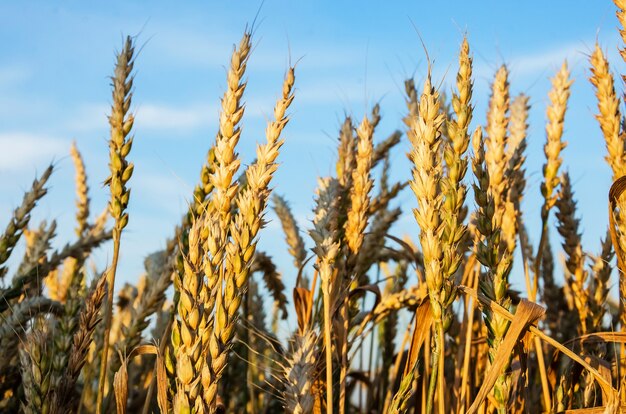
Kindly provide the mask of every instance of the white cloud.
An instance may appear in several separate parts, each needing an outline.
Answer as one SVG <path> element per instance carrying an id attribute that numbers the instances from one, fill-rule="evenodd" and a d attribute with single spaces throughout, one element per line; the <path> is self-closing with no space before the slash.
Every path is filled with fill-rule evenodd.
<path id="1" fill-rule="evenodd" d="M 584 45 L 580 43 L 562 45 L 553 49 L 537 53 L 515 57 L 511 61 L 511 67 L 515 74 L 522 76 L 530 75 L 560 67 L 564 60 L 567 60 L 570 65 L 575 61 L 583 57 Z"/>
<path id="2" fill-rule="evenodd" d="M 206 103 L 195 103 L 178 106 L 156 103 L 138 103 L 134 111 L 136 117 L 135 124 L 135 129 L 144 131 L 151 130 L 191 130 L 211 125 L 217 123 L 219 106 Z M 107 114 L 111 111 L 107 104 L 83 104 L 75 111 L 75 115 L 66 123 L 69 129 L 76 132 L 90 131 L 108 128 Z"/>
<path id="3" fill-rule="evenodd" d="M 69 143 L 65 141 L 51 136 L 21 132 L 0 132 L 0 171 L 19 171 L 30 168 L 43 162 L 47 162 L 68 152 Z"/>
<path id="4" fill-rule="evenodd" d="M 534 53 L 522 54 L 504 57 L 505 61 L 511 72 L 512 76 L 519 78 L 527 78 L 537 76 L 544 73 L 549 76 L 558 69 L 566 59 L 570 68 L 577 66 L 579 62 L 586 60 L 586 55 L 591 51 L 590 48 L 593 42 L 578 41 L 571 43 L 565 43 L 541 50 Z M 476 64 L 475 73 L 475 79 L 491 79 L 497 68 L 496 64 L 486 64 Z"/>
<path id="5" fill-rule="evenodd" d="M 173 172 L 169 174 L 165 173 L 147 172 L 139 171 L 135 178 L 133 176 L 135 196 L 147 203 L 157 206 L 168 213 L 182 214 L 188 202 L 187 199 L 193 192 L 193 185 L 189 184 L 179 177 Z"/>
<path id="6" fill-rule="evenodd" d="M 190 104 L 192 105 L 178 106 L 156 104 L 139 104 L 136 111 L 136 128 L 141 129 L 181 129 L 188 130 L 211 125 L 216 123 L 219 109 L 217 105 L 201 103 Z"/>

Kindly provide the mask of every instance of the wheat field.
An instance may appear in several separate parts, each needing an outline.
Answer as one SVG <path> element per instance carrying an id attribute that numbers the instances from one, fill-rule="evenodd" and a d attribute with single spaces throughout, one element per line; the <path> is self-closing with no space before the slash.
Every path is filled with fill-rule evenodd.
<path id="1" fill-rule="evenodd" d="M 75 172 L 75 239 L 59 249 L 53 247 L 56 221 L 34 223 L 30 216 L 48 190 L 54 162 L 38 175 L 0 234 L 0 411 L 34 413 L 439 413 L 626 413 L 626 118 L 622 115 L 626 77 L 615 78 L 604 50 L 597 42 L 586 60 L 588 78 L 597 99 L 590 103 L 606 146 L 605 159 L 612 172 L 612 186 L 605 189 L 609 224 L 599 245 L 582 246 L 583 227 L 572 180 L 564 162 L 566 117 L 573 79 L 566 60 L 551 77 L 544 136 L 544 159 L 539 186 L 530 185 L 526 166 L 530 97 L 510 94 L 509 68 L 504 64 L 493 73 L 489 96 L 474 94 L 474 56 L 469 35 L 461 40 L 452 91 L 442 90 L 427 54 L 427 71 L 404 82 L 403 131 L 380 131 L 381 107 L 377 103 L 357 119 L 346 115 L 337 134 L 334 173 L 318 178 L 312 221 L 303 227 L 290 208 L 290 196 L 272 185 L 291 118 L 291 104 L 298 99 L 298 64 L 289 64 L 253 161 L 245 164 L 237 151 L 246 115 L 247 64 L 254 58 L 254 29 L 248 28 L 233 48 L 220 105 L 218 132 L 202 151 L 207 153 L 185 214 L 171 231 L 164 250 L 151 253 L 145 261 L 145 272 L 132 283 L 115 283 L 120 254 L 125 251 L 124 229 L 134 218 L 128 211 L 133 183 L 134 101 L 136 38 L 126 37 L 114 61 L 109 119 L 109 174 L 103 190 L 94 186 L 78 146 L 69 149 Z M 271 209 L 278 218 L 285 238 L 269 252 L 256 248 Z M 392 152 L 406 142 L 411 167 L 398 182 L 391 180 Z M 619 53 L 626 63 L 626 0 L 614 0 L 621 43 Z M 285 249 L 292 259 L 289 291 L 273 257 Z M 390 230 L 407 214 L 419 226 L 419 233 L 397 236 Z M 110 249 L 108 265 L 101 270 L 92 264 L 91 255 L 101 244 Z M 542 205 L 538 212 L 521 208 L 525 193 L 541 191 Z M 92 191 L 107 191 L 109 203 L 102 212 L 94 211 L 90 197 Z M 524 273 L 524 290 L 512 290 L 510 276 L 514 266 Z M 475 122 L 477 101 L 488 102 L 485 125 Z M 400 194 L 410 194 L 418 206 L 410 212 L 397 203 Z"/>

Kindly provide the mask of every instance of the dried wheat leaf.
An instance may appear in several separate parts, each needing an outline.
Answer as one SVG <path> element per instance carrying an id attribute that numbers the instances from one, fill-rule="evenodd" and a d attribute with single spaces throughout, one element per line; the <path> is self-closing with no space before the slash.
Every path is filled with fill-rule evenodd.
<path id="1" fill-rule="evenodd" d="M 409 371 L 413 369 L 418 359 L 420 350 L 423 343 L 430 330 L 432 322 L 432 313 L 430 310 L 430 304 L 428 301 L 424 301 L 418 308 L 415 313 L 415 325 L 409 350 L 409 354 L 403 375 L 407 375 Z"/>
<path id="2" fill-rule="evenodd" d="M 157 400 L 159 408 L 161 413 L 169 413 L 168 398 L 168 381 L 164 358 L 160 352 L 157 352 L 156 366 L 157 386 Z"/>
<path id="3" fill-rule="evenodd" d="M 617 204 L 621 196 L 626 190 L 626 176 L 622 176 L 611 185 L 609 192 L 609 229 L 611 238 L 618 262 L 618 267 L 621 275 L 625 275 L 626 269 L 623 260 L 624 260 L 623 251 L 618 240 L 618 233 L 617 235 L 614 213 Z"/>
<path id="4" fill-rule="evenodd" d="M 520 338 L 524 333 L 528 325 L 534 323 L 545 313 L 545 309 L 540 306 L 526 300 L 522 300 L 519 305 L 511 323 L 494 359 L 489 372 L 484 379 L 481 387 L 474 401 L 468 410 L 468 414 L 475 414 L 493 387 L 497 379 L 500 375 L 507 364 L 515 346 Z"/>
<path id="5" fill-rule="evenodd" d="M 611 401 L 619 399 L 618 392 L 601 374 L 582 358 L 568 348 L 544 333 L 535 326 L 529 326 L 528 330 L 570 358 L 584 367 L 593 377 L 598 383 L 604 392 L 611 397 Z M 473 289 L 460 285 L 459 290 L 472 296 L 486 306 L 490 307 L 492 311 L 497 313 L 511 321 L 513 320 L 513 315 L 499 305 L 483 295 L 478 293 Z"/>
<path id="6" fill-rule="evenodd" d="M 115 373 L 114 378 L 114 390 L 117 412 L 118 414 L 122 414 L 126 413 L 127 404 L 128 398 L 128 378 L 127 363 L 128 359 L 126 358 L 120 353 L 120 359 L 122 362 L 119 370 Z"/>
<path id="7" fill-rule="evenodd" d="M 311 314 L 312 306 L 313 308 L 312 292 L 305 288 L 297 287 L 293 290 L 294 305 L 296 312 L 297 319 L 300 332 L 304 332 L 310 324 Z"/>

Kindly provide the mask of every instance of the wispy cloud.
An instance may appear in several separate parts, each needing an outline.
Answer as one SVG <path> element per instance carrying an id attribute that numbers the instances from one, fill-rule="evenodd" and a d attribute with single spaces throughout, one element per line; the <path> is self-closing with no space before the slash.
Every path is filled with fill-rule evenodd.
<path id="1" fill-rule="evenodd" d="M 135 109 L 135 130 L 149 131 L 156 130 L 182 130 L 187 131 L 205 127 L 216 123 L 219 109 L 218 104 L 200 103 L 193 103 L 179 106 L 157 103 L 139 103 Z M 106 115 L 110 112 L 110 107 L 105 104 L 90 103 L 83 105 L 76 110 L 74 115 L 67 122 L 67 128 L 76 132 L 84 132 L 108 128 Z"/>
<path id="2" fill-rule="evenodd" d="M 188 202 L 189 195 L 193 193 L 193 185 L 186 182 L 180 177 L 176 176 L 175 173 L 139 172 L 134 179 L 134 185 L 136 197 L 143 202 L 148 203 L 152 206 L 157 206 L 164 212 L 177 215 L 182 213 Z"/>
<path id="3" fill-rule="evenodd" d="M 197 103 L 181 106 L 175 106 L 159 104 L 140 104 L 136 112 L 136 124 L 138 129 L 180 129 L 189 130 L 208 126 L 215 123 L 219 109 L 217 105 L 202 103 Z"/>
<path id="4" fill-rule="evenodd" d="M 25 64 L 16 63 L 7 65 L 3 66 L 0 66 L 0 88 L 4 89 L 6 88 L 22 82 L 30 78 L 33 72 L 32 68 Z"/>
<path id="5" fill-rule="evenodd" d="M 537 53 L 518 56 L 513 58 L 510 63 L 512 69 L 517 76 L 527 76 L 537 74 L 547 70 L 551 70 L 559 67 L 566 59 L 570 64 L 584 58 L 585 45 L 577 41 L 576 43 L 561 45 L 557 47 Z"/>
<path id="6" fill-rule="evenodd" d="M 51 161 L 54 157 L 67 152 L 69 145 L 67 141 L 50 136 L 23 132 L 0 132 L 0 171 L 9 172 L 21 171 L 29 169 L 46 161 Z"/>
<path id="7" fill-rule="evenodd" d="M 566 59 L 570 67 L 575 67 L 587 59 L 587 56 L 591 51 L 594 41 L 578 41 L 559 44 L 544 48 L 532 53 L 523 53 L 511 56 L 505 56 L 505 62 L 511 71 L 512 76 L 518 78 L 528 78 L 535 77 L 544 73 L 549 74 L 558 69 Z M 480 63 L 475 66 L 475 77 L 478 79 L 491 79 L 496 69 L 497 64 Z"/>

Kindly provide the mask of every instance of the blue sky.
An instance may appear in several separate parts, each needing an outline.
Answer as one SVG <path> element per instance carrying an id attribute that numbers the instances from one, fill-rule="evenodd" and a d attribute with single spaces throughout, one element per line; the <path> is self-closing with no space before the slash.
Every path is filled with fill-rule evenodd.
<path id="1" fill-rule="evenodd" d="M 571 173 L 582 218 L 584 248 L 596 253 L 607 225 L 606 202 L 610 179 L 602 136 L 593 116 L 596 110 L 586 57 L 597 38 L 608 53 L 615 72 L 625 71 L 617 52 L 619 41 L 613 3 L 609 0 L 583 1 L 382 2 L 344 1 L 297 2 L 266 0 L 261 10 L 248 75 L 247 106 L 240 152 L 245 162 L 252 161 L 255 142 L 264 140 L 264 127 L 280 88 L 289 60 L 302 59 L 297 68 L 297 91 L 274 185 L 276 191 L 287 196 L 303 229 L 309 229 L 316 176 L 329 174 L 334 166 L 336 133 L 345 112 L 359 120 L 374 102 L 381 102 L 383 117 L 377 139 L 403 127 L 401 119 L 405 112 L 402 81 L 414 73 L 420 84 L 426 70 L 425 55 L 416 31 L 420 33 L 434 62 L 434 78 L 449 92 L 456 72 L 456 57 L 463 34 L 467 32 L 474 57 L 476 111 L 473 124 L 483 123 L 491 77 L 502 62 L 510 65 L 512 94 L 529 93 L 532 105 L 528 157 L 529 186 L 524 205 L 527 222 L 534 237 L 539 229 L 540 183 L 549 78 L 567 58 L 575 81 L 566 119 L 564 165 Z M 104 3 L 32 1 L 0 3 L 2 47 L 0 61 L 0 227 L 4 225 L 34 176 L 53 159 L 57 165 L 50 192 L 34 214 L 34 221 L 56 219 L 59 223 L 57 245 L 71 240 L 74 214 L 73 168 L 68 155 L 71 141 L 75 139 L 87 162 L 94 215 L 105 206 L 108 194 L 101 184 L 107 174 L 107 113 L 110 100 L 109 75 L 112 71 L 114 51 L 121 47 L 124 34 L 138 35 L 142 50 L 137 60 L 134 105 L 136 113 L 135 145 L 130 156 L 135 164 L 128 231 L 124 234 L 120 278 L 133 281 L 142 271 L 143 257 L 162 246 L 181 216 L 217 127 L 219 98 L 225 86 L 225 70 L 233 44 L 238 42 L 245 25 L 253 20 L 261 2 L 165 2 L 113 1 Z M 276 257 L 288 286 L 294 277 L 278 223 L 269 212 L 270 225 L 262 231 L 260 247 Z M 406 190 L 398 199 L 407 213 L 395 232 L 417 239 L 418 229 L 409 210 L 415 205 L 413 194 Z M 406 142 L 393 155 L 393 174 L 397 180 L 410 178 L 410 167 L 406 159 Z M 106 263 L 111 251 L 103 248 L 96 256 L 101 266 Z M 515 275 L 515 287 L 523 291 L 522 279 Z"/>

